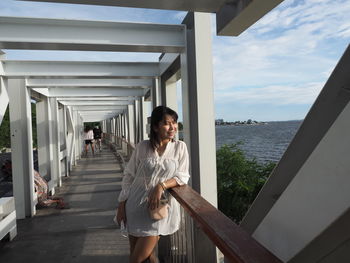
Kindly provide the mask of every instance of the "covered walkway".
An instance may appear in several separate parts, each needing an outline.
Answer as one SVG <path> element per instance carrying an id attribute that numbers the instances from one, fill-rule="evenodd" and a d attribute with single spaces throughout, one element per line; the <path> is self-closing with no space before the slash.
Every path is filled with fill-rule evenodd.
<path id="1" fill-rule="evenodd" d="M 55 194 L 62 197 L 70 204 L 70 209 L 59 210 L 54 208 L 46 208 L 38 210 L 36 217 L 17 221 L 18 235 L 12 242 L 3 242 L 0 255 L 0 262 L 14 263 L 27 262 L 102 262 L 128 262 L 128 245 L 127 238 L 122 237 L 118 229 L 112 220 L 115 211 L 117 196 L 119 194 L 122 175 L 121 167 L 113 153 L 105 147 L 101 153 L 97 153 L 93 158 L 90 154 L 87 158 L 81 159 L 73 169 L 70 177 L 65 177 L 63 185 Z"/>

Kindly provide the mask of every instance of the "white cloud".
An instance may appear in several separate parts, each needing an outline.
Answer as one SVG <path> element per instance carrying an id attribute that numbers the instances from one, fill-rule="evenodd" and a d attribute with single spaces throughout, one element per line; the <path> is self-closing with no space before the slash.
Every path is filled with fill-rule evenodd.
<path id="1" fill-rule="evenodd" d="M 349 41 L 350 33 L 350 1 L 337 0 L 311 1 L 286 1 L 281 6 L 271 12 L 240 36 L 236 38 L 224 38 L 214 37 L 213 51 L 214 57 L 214 78 L 216 99 L 218 106 L 222 101 L 240 103 L 306 104 L 310 104 L 314 101 L 323 85 L 334 68 Z"/>
<path id="2" fill-rule="evenodd" d="M 227 91 L 215 94 L 215 100 L 222 103 L 233 102 L 238 102 L 246 104 L 271 104 L 275 105 L 300 104 L 312 104 L 315 100 L 321 89 L 324 83 L 307 83 L 299 86 L 290 85 L 292 86 L 283 85 L 285 86 L 277 86 L 275 85 L 258 88 L 248 88 L 241 90 L 235 90 Z"/>

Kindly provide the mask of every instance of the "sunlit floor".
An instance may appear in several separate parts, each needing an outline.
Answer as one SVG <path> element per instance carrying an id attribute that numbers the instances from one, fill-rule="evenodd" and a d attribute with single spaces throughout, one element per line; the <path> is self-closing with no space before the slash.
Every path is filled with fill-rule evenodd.
<path id="1" fill-rule="evenodd" d="M 17 221 L 18 233 L 17 237 L 11 242 L 1 242 L 0 249 L 0 262 L 9 263 L 32 262 L 47 262 L 51 263 L 62 262 L 100 262 L 98 263 L 109 262 L 119 263 L 128 262 L 128 254 L 129 248 L 127 239 L 121 235 L 119 230 L 112 220 L 114 215 L 118 195 L 121 188 L 121 168 L 112 152 L 105 148 L 94 156 L 89 153 L 87 157 L 82 159 L 67 178 L 63 178 L 63 186 L 56 192 L 56 196 L 63 197 L 65 201 L 69 203 L 70 208 L 61 210 L 53 208 L 38 209 L 36 217 Z"/>

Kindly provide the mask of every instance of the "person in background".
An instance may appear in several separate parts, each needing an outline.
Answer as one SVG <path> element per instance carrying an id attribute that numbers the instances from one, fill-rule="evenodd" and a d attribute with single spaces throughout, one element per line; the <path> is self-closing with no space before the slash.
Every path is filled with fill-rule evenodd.
<path id="1" fill-rule="evenodd" d="M 96 152 L 98 148 L 99 152 L 101 152 L 102 147 L 101 142 L 101 131 L 99 127 L 100 126 L 95 126 L 95 128 L 93 130 L 95 145 Z"/>
<path id="2" fill-rule="evenodd" d="M 90 145 L 93 156 L 94 154 L 94 144 L 93 146 L 94 134 L 92 128 L 88 126 L 87 125 L 84 131 L 83 138 L 83 139 L 85 143 L 85 156 L 87 156 L 88 152 L 88 146 Z"/>
<path id="3" fill-rule="evenodd" d="M 189 158 L 185 142 L 175 140 L 175 136 L 177 131 L 177 122 L 178 116 L 176 112 L 169 108 L 164 106 L 159 106 L 154 109 L 151 116 L 151 127 L 150 140 L 146 140 L 139 143 L 136 147 L 124 171 L 124 175 L 122 183 L 122 190 L 118 198 L 119 204 L 116 217 L 117 222 L 122 226 L 126 224 L 126 229 L 129 237 L 130 249 L 130 263 L 140 263 L 148 259 L 148 262 L 155 263 L 159 262 L 154 250 L 158 242 L 161 235 L 169 235 L 174 233 L 179 229 L 181 217 L 180 214 L 180 204 L 169 194 L 167 194 L 167 189 L 180 185 L 187 184 L 190 177 L 189 172 Z M 164 216 L 156 218 L 152 216 L 152 211 L 163 208 L 164 195 L 167 197 L 167 211 Z"/>

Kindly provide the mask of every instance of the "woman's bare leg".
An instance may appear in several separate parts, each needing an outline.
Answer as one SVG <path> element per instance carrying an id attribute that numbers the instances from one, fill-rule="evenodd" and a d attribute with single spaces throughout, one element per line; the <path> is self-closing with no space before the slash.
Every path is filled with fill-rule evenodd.
<path id="1" fill-rule="evenodd" d="M 93 156 L 94 154 L 94 145 L 92 141 L 90 144 L 92 152 Z"/>
<path id="2" fill-rule="evenodd" d="M 136 243 L 130 256 L 130 263 L 141 263 L 147 259 L 149 258 L 151 262 L 152 263 L 156 263 L 156 258 L 154 254 L 153 256 L 153 251 L 159 239 L 159 236 L 149 236 L 145 237 L 140 237 L 136 238 Z"/>
<path id="3" fill-rule="evenodd" d="M 88 144 L 85 143 L 85 156 L 87 156 L 88 152 Z"/>
<path id="4" fill-rule="evenodd" d="M 130 256 L 133 252 L 138 238 L 130 235 L 128 235 L 130 248 Z"/>

